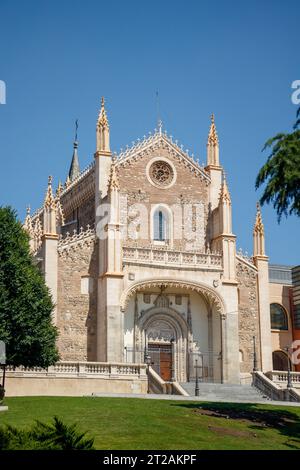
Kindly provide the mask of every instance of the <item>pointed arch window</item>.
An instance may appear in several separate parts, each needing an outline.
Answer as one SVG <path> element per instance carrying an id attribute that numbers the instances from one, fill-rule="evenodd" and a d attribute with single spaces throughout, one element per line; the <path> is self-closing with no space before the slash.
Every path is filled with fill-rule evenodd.
<path id="1" fill-rule="evenodd" d="M 160 241 L 162 242 L 167 241 L 168 237 L 167 235 L 168 233 L 168 218 L 165 212 L 161 209 L 157 209 L 154 214 L 153 224 L 154 230 L 154 240 L 156 241 Z"/>
<path id="2" fill-rule="evenodd" d="M 288 330 L 288 322 L 287 315 L 285 310 L 281 305 L 276 303 L 272 303 L 270 306 L 271 322 L 271 329 L 284 330 Z"/>

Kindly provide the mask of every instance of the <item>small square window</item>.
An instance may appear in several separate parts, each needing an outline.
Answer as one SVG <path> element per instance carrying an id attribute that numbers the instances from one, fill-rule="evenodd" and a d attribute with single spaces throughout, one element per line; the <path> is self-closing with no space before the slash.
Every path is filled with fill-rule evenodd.
<path id="1" fill-rule="evenodd" d="M 143 298 L 144 303 L 149 304 L 150 304 L 150 294 L 145 294 L 144 293 Z"/>
<path id="2" fill-rule="evenodd" d="M 182 296 L 180 295 L 176 295 L 175 298 L 175 304 L 178 305 L 182 305 Z"/>

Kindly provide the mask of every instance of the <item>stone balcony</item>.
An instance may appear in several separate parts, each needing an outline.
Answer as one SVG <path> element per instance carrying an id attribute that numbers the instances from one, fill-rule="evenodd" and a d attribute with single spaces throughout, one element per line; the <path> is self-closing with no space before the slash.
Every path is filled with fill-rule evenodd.
<path id="1" fill-rule="evenodd" d="M 123 246 L 123 263 L 128 264 L 154 266 L 179 268 L 184 269 L 196 269 L 215 270 L 220 271 L 222 268 L 222 255 L 218 253 L 190 251 L 180 251 L 153 246 L 149 247 L 139 247 Z"/>

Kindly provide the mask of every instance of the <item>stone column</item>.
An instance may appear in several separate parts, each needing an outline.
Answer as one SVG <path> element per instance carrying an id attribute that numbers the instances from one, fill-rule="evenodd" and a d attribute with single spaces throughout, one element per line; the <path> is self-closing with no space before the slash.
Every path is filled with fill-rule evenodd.
<path id="1" fill-rule="evenodd" d="M 52 315 L 53 322 L 56 326 L 57 318 L 57 283 L 58 261 L 58 254 L 57 250 L 58 240 L 58 234 L 44 234 L 42 237 L 42 247 L 43 267 L 45 282 L 48 287 L 49 287 L 52 298 L 52 300 L 55 305 Z"/>

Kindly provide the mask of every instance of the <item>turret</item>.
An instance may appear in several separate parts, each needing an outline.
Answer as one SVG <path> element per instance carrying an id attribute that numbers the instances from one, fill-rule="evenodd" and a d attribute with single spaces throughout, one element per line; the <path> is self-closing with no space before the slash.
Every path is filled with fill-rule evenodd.
<path id="1" fill-rule="evenodd" d="M 220 166 L 219 161 L 219 142 L 216 128 L 215 123 L 214 114 L 212 114 L 211 117 L 211 124 L 208 137 L 207 146 L 207 167 L 218 167 Z"/>
<path id="2" fill-rule="evenodd" d="M 263 224 L 261 211 L 259 203 L 257 203 L 257 209 L 255 223 L 253 231 L 253 256 L 255 257 L 260 256 L 265 257 L 265 241 L 264 224 Z"/>
<path id="3" fill-rule="evenodd" d="M 107 194 L 107 190 L 108 180 L 110 172 L 111 160 L 112 155 L 110 149 L 110 132 L 108 120 L 105 108 L 105 102 L 103 97 L 101 103 L 101 107 L 97 122 L 96 129 L 96 138 L 95 167 L 95 201 L 96 211 L 99 206 L 102 198 L 104 198 Z"/>
<path id="4" fill-rule="evenodd" d="M 43 226 L 44 234 L 51 235 L 57 235 L 56 224 L 56 204 L 55 199 L 53 195 L 52 188 L 52 176 L 49 176 L 48 181 L 48 186 L 44 203 L 43 212 Z"/>

